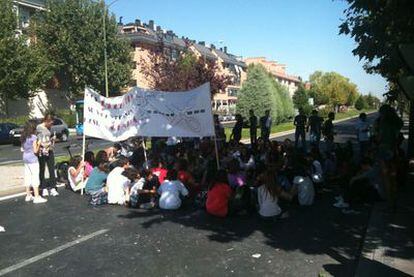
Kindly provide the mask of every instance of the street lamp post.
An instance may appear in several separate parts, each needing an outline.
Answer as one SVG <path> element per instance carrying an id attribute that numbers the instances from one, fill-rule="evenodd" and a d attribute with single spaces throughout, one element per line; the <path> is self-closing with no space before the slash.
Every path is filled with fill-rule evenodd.
<path id="1" fill-rule="evenodd" d="M 106 8 L 105 3 L 105 2 L 106 1 L 102 0 L 101 1 L 103 8 L 103 31 L 104 51 L 104 58 L 105 78 L 105 93 L 106 97 L 109 97 L 109 93 L 108 76 L 108 67 L 107 62 L 108 64 L 107 57 L 107 45 L 106 30 L 106 26 L 107 8 L 108 8 L 113 4 L 119 0 L 115 0 L 110 3 Z"/>

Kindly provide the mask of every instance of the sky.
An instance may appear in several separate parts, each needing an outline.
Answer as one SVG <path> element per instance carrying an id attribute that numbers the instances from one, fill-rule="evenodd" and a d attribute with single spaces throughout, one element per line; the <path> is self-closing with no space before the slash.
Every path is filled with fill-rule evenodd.
<path id="1" fill-rule="evenodd" d="M 367 74 L 363 69 L 363 63 L 351 53 L 356 45 L 352 38 L 339 34 L 338 26 L 344 18 L 343 11 L 347 5 L 343 0 L 172 0 L 118 0 L 114 2 L 107 0 L 107 4 L 112 4 L 109 9 L 116 15 L 118 21 L 122 15 L 122 23 L 134 22 L 137 18 L 144 22 L 152 19 L 165 30 L 173 30 L 179 37 L 184 36 L 194 40 L 212 43 L 219 47 L 227 46 L 229 52 L 235 55 L 244 57 L 254 57 L 261 56 L 287 65 L 288 74 L 301 76 L 304 80 L 308 80 L 310 74 L 317 70 L 326 72 L 335 71 L 347 77 L 358 86 L 360 92 L 364 94 L 371 92 L 380 97 L 386 90 L 386 82 L 381 76 Z"/>

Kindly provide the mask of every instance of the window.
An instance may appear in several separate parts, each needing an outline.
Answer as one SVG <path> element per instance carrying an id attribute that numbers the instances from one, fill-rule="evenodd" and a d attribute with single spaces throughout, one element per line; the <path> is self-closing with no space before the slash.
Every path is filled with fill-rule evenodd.
<path id="1" fill-rule="evenodd" d="M 228 96 L 231 96 L 236 97 L 237 96 L 238 90 L 233 88 L 229 88 L 231 89 L 228 89 Z"/>
<path id="2" fill-rule="evenodd" d="M 175 49 L 173 49 L 171 53 L 171 59 L 173 60 L 177 60 L 178 56 L 178 51 Z"/>

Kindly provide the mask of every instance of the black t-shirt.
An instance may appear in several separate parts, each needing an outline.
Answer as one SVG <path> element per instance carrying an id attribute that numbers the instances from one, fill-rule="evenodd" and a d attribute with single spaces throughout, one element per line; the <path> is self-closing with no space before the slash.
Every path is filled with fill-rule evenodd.
<path id="1" fill-rule="evenodd" d="M 311 133 L 312 132 L 320 133 L 319 132 L 321 131 L 322 119 L 322 118 L 316 115 L 311 115 L 308 120 Z"/>
<path id="2" fill-rule="evenodd" d="M 306 125 L 307 117 L 304 115 L 297 115 L 294 120 L 294 122 L 296 126 L 296 128 L 300 130 L 304 130 Z"/>
<path id="3" fill-rule="evenodd" d="M 249 119 L 250 124 L 250 128 L 252 129 L 256 129 L 257 127 L 257 117 L 255 116 L 251 116 Z"/>
<path id="4" fill-rule="evenodd" d="M 243 126 L 243 121 L 241 120 L 242 121 L 237 121 L 233 129 L 233 133 L 236 135 L 237 134 L 241 134 Z"/>

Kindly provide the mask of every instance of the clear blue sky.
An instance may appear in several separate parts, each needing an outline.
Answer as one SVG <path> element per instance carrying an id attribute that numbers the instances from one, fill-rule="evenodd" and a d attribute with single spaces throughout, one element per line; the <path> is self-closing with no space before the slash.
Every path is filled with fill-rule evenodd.
<path id="1" fill-rule="evenodd" d="M 227 46 L 230 53 L 244 57 L 263 56 L 287 65 L 288 74 L 300 75 L 305 81 L 314 70 L 335 71 L 347 77 L 359 87 L 360 92 L 365 93 L 372 92 L 380 97 L 386 91 L 386 82 L 382 77 L 365 73 L 362 67 L 362 63 L 351 52 L 355 45 L 351 38 L 338 35 L 338 26 L 344 17 L 343 11 L 346 6 L 345 1 L 336 0 L 200 0 L 118 0 L 109 9 L 118 17 L 123 16 L 123 23 L 133 22 L 137 17 L 146 23 L 151 18 L 164 29 L 171 29 L 179 36 L 186 36 L 191 39 L 204 41 L 221 46 Z M 220 40 L 224 41 L 223 45 L 217 44 Z"/>

